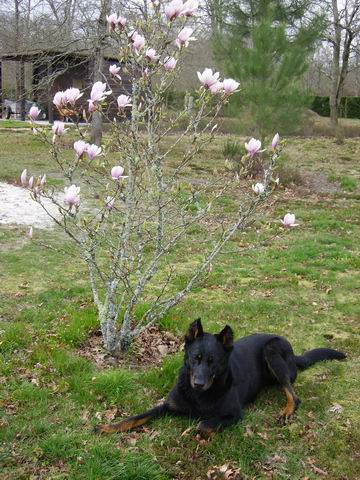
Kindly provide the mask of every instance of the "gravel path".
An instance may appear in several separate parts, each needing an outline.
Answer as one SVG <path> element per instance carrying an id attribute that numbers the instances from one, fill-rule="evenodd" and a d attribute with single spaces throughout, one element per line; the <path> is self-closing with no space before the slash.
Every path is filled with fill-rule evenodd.
<path id="1" fill-rule="evenodd" d="M 0 224 L 14 224 L 26 226 L 32 226 L 38 228 L 48 229 L 53 227 L 54 223 L 39 204 L 31 199 L 29 191 L 23 188 L 5 183 L 0 182 Z M 43 203 L 55 217 L 58 213 L 56 205 L 55 207 L 50 200 L 43 199 Z"/>

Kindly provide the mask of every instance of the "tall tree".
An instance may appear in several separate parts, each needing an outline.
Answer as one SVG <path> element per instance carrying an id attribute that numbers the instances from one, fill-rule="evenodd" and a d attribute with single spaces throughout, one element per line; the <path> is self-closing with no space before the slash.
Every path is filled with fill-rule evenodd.
<path id="1" fill-rule="evenodd" d="M 94 58 L 93 79 L 94 83 L 98 81 L 103 81 L 103 75 L 104 55 L 106 46 L 107 28 L 106 15 L 110 13 L 111 5 L 111 0 L 101 0 L 96 34 L 97 38 L 94 47 L 94 53 L 93 60 Z M 100 146 L 102 139 L 102 117 L 100 112 L 94 112 L 92 120 L 91 139 L 92 143 Z"/>
<path id="2" fill-rule="evenodd" d="M 340 2 L 337 0 L 331 0 L 330 6 L 331 20 L 329 26 L 329 34 L 327 39 L 332 48 L 332 62 L 331 81 L 330 108 L 331 126 L 338 140 L 341 141 L 341 133 L 338 124 L 340 106 L 345 80 L 350 70 L 351 62 L 351 56 L 353 52 L 354 45 L 360 34 L 360 0 L 347 0 Z"/>
<path id="3" fill-rule="evenodd" d="M 227 14 L 221 34 L 215 37 L 215 48 L 218 58 L 223 62 L 227 73 L 241 82 L 242 94 L 238 96 L 237 111 L 243 114 L 245 110 L 256 134 L 263 138 L 272 131 L 275 125 L 277 129 L 286 130 L 296 126 L 304 105 L 304 98 L 301 94 L 299 81 L 306 69 L 308 59 L 323 28 L 323 19 L 316 15 L 306 20 L 306 12 L 310 2 L 274 2 L 267 0 L 241 0 L 232 4 L 231 13 Z"/>

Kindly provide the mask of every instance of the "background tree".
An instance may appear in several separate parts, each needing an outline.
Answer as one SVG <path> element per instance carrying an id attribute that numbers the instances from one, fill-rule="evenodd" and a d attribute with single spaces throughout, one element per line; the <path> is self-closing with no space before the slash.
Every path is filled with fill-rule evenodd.
<path id="1" fill-rule="evenodd" d="M 351 68 L 352 62 L 352 56 L 356 51 L 355 44 L 358 39 L 360 32 L 360 0 L 346 0 L 342 3 L 337 0 L 332 0 L 329 4 L 330 14 L 331 19 L 328 29 L 328 35 L 327 39 L 332 48 L 331 90 L 330 95 L 330 115 L 332 128 L 338 140 L 341 141 L 341 133 L 338 125 L 338 121 L 340 110 L 340 105 L 346 78 Z"/>
<path id="2" fill-rule="evenodd" d="M 247 0 L 233 3 L 225 19 L 221 35 L 217 35 L 213 38 L 218 60 L 223 63 L 226 73 L 240 81 L 242 95 L 237 98 L 236 113 L 247 114 L 246 118 L 250 120 L 254 133 L 264 139 L 272 130 L 274 124 L 284 132 L 297 127 L 306 101 L 300 90 L 300 80 L 307 68 L 309 58 L 322 31 L 323 21 L 321 17 L 314 15 L 307 19 L 305 13 L 309 7 L 309 2 L 273 2 L 266 0 Z"/>

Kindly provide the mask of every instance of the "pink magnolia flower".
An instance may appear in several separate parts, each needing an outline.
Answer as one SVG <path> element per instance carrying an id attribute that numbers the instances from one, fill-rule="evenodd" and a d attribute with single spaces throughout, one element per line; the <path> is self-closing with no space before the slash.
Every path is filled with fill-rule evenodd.
<path id="1" fill-rule="evenodd" d="M 280 137 L 278 133 L 277 132 L 273 138 L 272 143 L 272 148 L 275 149 L 276 149 L 280 139 Z"/>
<path id="2" fill-rule="evenodd" d="M 181 13 L 181 15 L 189 16 L 188 17 L 193 15 L 194 11 L 198 9 L 199 5 L 198 1 L 196 0 L 187 0 L 184 4 Z"/>
<path id="3" fill-rule="evenodd" d="M 101 153 L 102 148 L 97 146 L 96 144 L 92 144 L 87 146 L 87 150 L 86 150 L 88 157 L 90 161 L 92 160 Z"/>
<path id="4" fill-rule="evenodd" d="M 252 188 L 255 193 L 259 195 L 263 194 L 265 191 L 265 185 L 262 183 L 257 183 L 253 185 L 252 184 Z"/>
<path id="5" fill-rule="evenodd" d="M 248 143 L 245 142 L 245 147 L 248 152 L 252 158 L 257 152 L 264 150 L 260 150 L 261 148 L 261 141 L 253 138 L 252 137 Z"/>
<path id="6" fill-rule="evenodd" d="M 72 185 L 69 187 L 65 187 L 64 191 L 65 193 L 64 198 L 64 202 L 70 206 L 70 207 L 74 206 L 78 206 L 80 203 L 80 187 L 76 187 L 76 185 Z"/>
<path id="7" fill-rule="evenodd" d="M 54 121 L 54 123 L 52 127 L 52 132 L 53 130 L 54 134 L 59 136 L 64 134 L 66 130 L 65 131 L 65 126 L 64 122 L 58 121 Z"/>
<path id="8" fill-rule="evenodd" d="M 34 105 L 30 108 L 29 112 L 29 116 L 32 121 L 38 120 L 37 119 L 40 113 L 40 109 Z"/>
<path id="9" fill-rule="evenodd" d="M 46 174 L 43 174 L 42 178 L 41 176 L 40 179 L 40 187 L 43 188 L 46 182 Z"/>
<path id="10" fill-rule="evenodd" d="M 236 92 L 240 84 L 240 83 L 232 79 L 224 79 L 223 84 L 224 91 L 225 95 L 230 95 L 235 92 Z"/>
<path id="11" fill-rule="evenodd" d="M 91 113 L 95 112 L 97 109 L 97 105 L 92 100 L 88 100 L 88 111 Z"/>
<path id="12" fill-rule="evenodd" d="M 107 196 L 105 202 L 105 206 L 110 212 L 113 209 L 115 201 L 115 198 L 111 197 L 112 196 Z"/>
<path id="13" fill-rule="evenodd" d="M 156 55 L 156 50 L 152 48 L 148 48 L 146 51 L 145 56 L 149 61 L 154 61 L 158 59 L 159 57 L 159 55 Z"/>
<path id="14" fill-rule="evenodd" d="M 86 142 L 82 140 L 77 140 L 79 141 L 74 142 L 74 148 L 76 155 L 77 159 L 80 159 L 87 150 L 89 146 Z"/>
<path id="15" fill-rule="evenodd" d="M 93 84 L 90 96 L 90 101 L 94 103 L 95 102 L 100 102 L 104 100 L 105 100 L 106 96 L 110 95 L 112 92 L 111 90 L 107 91 L 106 92 L 107 84 L 99 81 Z"/>
<path id="16" fill-rule="evenodd" d="M 122 78 L 118 74 L 120 70 L 120 66 L 117 66 L 116 64 L 109 66 L 109 70 L 110 74 L 114 77 L 117 77 L 120 81 L 121 79 Z"/>
<path id="17" fill-rule="evenodd" d="M 30 239 L 32 239 L 33 235 L 33 228 L 32 225 L 29 229 L 27 234 Z"/>
<path id="18" fill-rule="evenodd" d="M 300 224 L 296 224 L 295 221 L 295 215 L 290 213 L 287 213 L 284 217 L 283 221 L 282 219 L 281 221 L 284 227 L 288 228 L 297 226 Z"/>
<path id="19" fill-rule="evenodd" d="M 115 29 L 118 24 L 118 18 L 116 13 L 112 13 L 112 14 L 106 16 L 106 18 L 108 25 L 110 31 L 115 30 Z"/>
<path id="20" fill-rule="evenodd" d="M 213 85 L 217 83 L 218 83 L 219 73 L 220 72 L 213 73 L 212 69 L 208 68 L 207 68 L 202 72 L 204 73 L 197 72 L 197 75 L 201 83 L 204 87 L 204 88 L 208 89 Z"/>
<path id="21" fill-rule="evenodd" d="M 60 91 L 55 94 L 53 101 L 54 104 L 59 108 L 66 105 L 67 104 L 74 106 L 76 101 L 84 94 L 82 93 L 81 93 L 79 89 L 72 87 L 70 88 L 69 88 L 64 91 Z"/>
<path id="22" fill-rule="evenodd" d="M 172 0 L 165 8 L 165 14 L 168 20 L 172 21 L 176 19 L 182 12 L 184 7 L 182 0 Z"/>
<path id="23" fill-rule="evenodd" d="M 113 180 L 119 180 L 122 176 L 123 178 L 124 169 L 122 166 L 114 166 L 111 170 L 111 175 Z"/>
<path id="24" fill-rule="evenodd" d="M 64 99 L 65 103 L 69 103 L 70 105 L 74 106 L 76 101 L 83 95 L 78 88 L 70 87 L 72 88 L 69 88 L 64 91 Z"/>
<path id="25" fill-rule="evenodd" d="M 172 70 L 176 67 L 177 61 L 174 57 L 169 57 L 169 56 L 164 59 L 164 67 L 166 71 L 170 71 Z"/>
<path id="26" fill-rule="evenodd" d="M 109 15 L 106 15 L 106 19 L 109 27 L 109 29 L 115 29 L 117 24 L 117 20 L 118 18 L 116 14 L 117 13 L 113 13 Z"/>
<path id="27" fill-rule="evenodd" d="M 125 27 L 126 26 L 127 20 L 125 17 L 119 16 L 119 17 L 114 13 L 110 15 L 105 16 L 107 17 L 106 18 L 108 25 L 110 31 L 111 31 L 115 30 L 117 26 Z"/>
<path id="28" fill-rule="evenodd" d="M 64 105 L 65 103 L 65 99 L 64 92 L 62 91 L 58 91 L 55 95 L 53 101 L 53 102 L 58 108 Z"/>
<path id="29" fill-rule="evenodd" d="M 136 34 L 136 35 L 132 37 L 133 47 L 137 53 L 145 46 L 145 39 L 142 35 Z"/>
<path id="30" fill-rule="evenodd" d="M 221 82 L 217 82 L 215 83 L 209 87 L 209 91 L 213 94 L 217 94 L 222 92 L 223 90 L 223 83 Z"/>
<path id="31" fill-rule="evenodd" d="M 183 46 L 187 47 L 189 45 L 189 41 L 195 40 L 195 38 L 191 37 L 192 33 L 193 33 L 193 29 L 189 27 L 184 27 L 179 33 L 175 41 L 175 43 L 178 47 L 180 50 Z"/>
<path id="32" fill-rule="evenodd" d="M 35 199 L 38 200 L 41 192 L 41 188 L 39 186 L 35 186 L 33 189 L 32 193 Z"/>
<path id="33" fill-rule="evenodd" d="M 117 101 L 118 107 L 120 110 L 130 106 L 132 105 L 130 96 L 124 95 L 120 95 L 119 97 L 118 95 Z"/>
<path id="34" fill-rule="evenodd" d="M 127 19 L 125 17 L 121 16 L 119 16 L 118 19 L 118 25 L 119 25 L 123 28 L 125 27 L 127 23 Z"/>
<path id="35" fill-rule="evenodd" d="M 24 169 L 21 174 L 20 179 L 21 184 L 24 186 L 27 184 L 27 169 Z"/>
<path id="36" fill-rule="evenodd" d="M 128 38 L 131 43 L 133 43 L 134 39 L 138 33 L 136 30 L 131 30 L 128 34 Z"/>

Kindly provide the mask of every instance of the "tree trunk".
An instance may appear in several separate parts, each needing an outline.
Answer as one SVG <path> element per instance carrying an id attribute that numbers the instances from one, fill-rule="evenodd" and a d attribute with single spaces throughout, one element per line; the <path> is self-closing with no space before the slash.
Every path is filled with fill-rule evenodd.
<path id="1" fill-rule="evenodd" d="M 25 83 L 25 65 L 23 60 L 20 60 L 17 65 L 16 85 L 17 93 L 17 99 L 20 103 L 20 119 L 25 122 L 26 112 L 26 108 L 25 100 L 26 102 Z"/>
<path id="2" fill-rule="evenodd" d="M 104 52 L 106 44 L 106 15 L 108 14 L 111 7 L 111 0 L 102 0 L 101 3 L 98 24 L 98 32 L 97 47 L 94 53 L 93 76 L 93 82 L 101 81 L 103 80 L 104 60 Z M 91 142 L 101 147 L 102 139 L 103 124 L 101 112 L 97 111 L 93 113 L 91 127 Z"/>
<path id="3" fill-rule="evenodd" d="M 341 29 L 338 9 L 337 0 L 332 0 L 332 8 L 334 32 L 333 52 L 332 65 L 332 81 L 330 97 L 330 118 L 331 128 L 334 136 L 337 138 L 339 134 L 338 122 L 339 112 L 339 91 L 340 69 L 340 59 L 341 37 Z"/>

